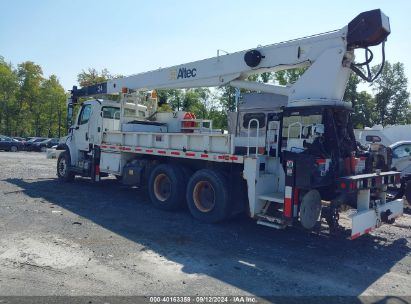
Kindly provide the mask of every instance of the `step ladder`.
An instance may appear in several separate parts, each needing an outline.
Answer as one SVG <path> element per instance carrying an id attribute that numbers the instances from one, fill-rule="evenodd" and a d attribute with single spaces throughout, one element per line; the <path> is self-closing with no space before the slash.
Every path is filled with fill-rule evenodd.
<path id="1" fill-rule="evenodd" d="M 275 203 L 284 204 L 284 192 L 274 192 L 258 195 L 258 199 L 267 202 L 261 213 L 257 214 L 257 220 L 258 218 L 257 224 L 267 226 L 278 229 L 284 229 L 287 225 L 286 221 L 281 217 L 279 217 L 268 214 L 269 208 L 271 203 Z M 275 210 L 283 213 L 283 208 L 279 208 Z"/>
<path id="2" fill-rule="evenodd" d="M 271 192 L 273 193 L 262 194 L 258 196 L 258 199 L 263 200 L 270 202 L 283 203 L 284 201 L 284 192 Z"/>

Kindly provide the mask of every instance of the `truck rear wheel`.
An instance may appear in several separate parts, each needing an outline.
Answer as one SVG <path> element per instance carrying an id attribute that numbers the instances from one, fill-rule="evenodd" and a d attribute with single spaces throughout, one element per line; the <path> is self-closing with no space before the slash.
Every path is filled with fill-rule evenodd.
<path id="1" fill-rule="evenodd" d="M 221 173 L 214 170 L 207 169 L 203 169 L 198 171 L 191 177 L 187 187 L 187 191 L 186 196 L 189 209 L 194 218 L 207 223 L 213 223 L 221 221 L 228 217 L 230 210 L 230 206 L 227 179 Z"/>
<path id="2" fill-rule="evenodd" d="M 73 172 L 70 172 L 69 168 L 71 161 L 69 153 L 67 151 L 60 153 L 57 163 L 57 175 L 59 179 L 65 182 L 70 182 L 74 180 L 75 176 Z"/>
<path id="3" fill-rule="evenodd" d="M 186 184 L 183 171 L 178 167 L 174 165 L 160 164 L 152 170 L 149 178 L 148 191 L 150 199 L 154 206 L 160 209 L 169 211 L 176 210 L 182 207 L 185 202 L 184 198 L 185 186 Z"/>
<path id="4" fill-rule="evenodd" d="M 318 190 L 313 189 L 306 193 L 303 197 L 301 202 L 300 211 L 300 220 L 301 224 L 305 229 L 310 230 L 314 228 L 319 219 L 321 211 L 321 196 Z"/>

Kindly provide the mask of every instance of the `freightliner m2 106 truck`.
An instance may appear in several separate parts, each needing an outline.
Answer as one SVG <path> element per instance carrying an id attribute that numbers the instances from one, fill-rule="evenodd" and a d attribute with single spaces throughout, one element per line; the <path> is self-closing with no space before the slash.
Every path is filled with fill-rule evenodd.
<path id="1" fill-rule="evenodd" d="M 72 123 L 64 148 L 57 161 L 57 176 L 64 181 L 72 181 L 76 175 L 89 177 L 96 182 L 108 175 L 116 175 L 125 185 L 146 187 L 151 201 L 159 209 L 176 210 L 186 204 L 194 219 L 210 223 L 218 222 L 239 213 L 247 213 L 260 224 L 276 228 L 299 225 L 308 230 L 315 228 L 323 217 L 333 231 L 337 228 L 340 209 L 344 206 L 351 208 L 352 238 L 356 238 L 378 227 L 383 223 L 391 223 L 403 213 L 403 200 L 390 198 L 386 189 L 400 184 L 400 174 L 387 170 L 389 164 L 381 165 L 371 151 L 363 151 L 356 143 L 351 120 L 352 105 L 342 99 L 350 74 L 354 72 L 367 81 L 372 81 L 380 74 L 372 75 L 367 68 L 373 57 L 370 47 L 381 45 L 384 63 L 384 44 L 390 32 L 389 19 L 378 9 L 361 13 L 345 26 L 338 30 L 215 57 L 117 79 L 81 88 L 73 87 L 68 103 L 70 116 L 76 103 L 81 106 L 76 119 Z M 228 133 L 213 129 L 212 121 L 196 118 L 193 113 L 181 111 L 163 112 L 159 110 L 156 89 L 183 89 L 228 86 L 253 92 L 237 100 L 237 111 L 228 114 Z M 306 66 L 304 74 L 294 83 L 286 86 L 248 81 L 250 75 L 289 69 Z M 365 49 L 365 62 L 357 63 L 353 53 L 358 49 Z M 107 98 L 112 94 L 118 94 L 114 101 Z M 93 98 L 82 102 L 86 97 Z"/>

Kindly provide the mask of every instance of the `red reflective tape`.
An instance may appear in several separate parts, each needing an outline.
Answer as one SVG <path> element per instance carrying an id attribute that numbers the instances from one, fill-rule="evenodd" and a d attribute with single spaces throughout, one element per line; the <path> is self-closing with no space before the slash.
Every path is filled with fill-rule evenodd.
<path id="1" fill-rule="evenodd" d="M 123 150 L 127 151 L 131 151 L 131 148 L 127 147 L 123 147 Z"/>
<path id="2" fill-rule="evenodd" d="M 140 148 L 135 148 L 135 151 L 142 151 L 142 149 Z"/>
<path id="3" fill-rule="evenodd" d="M 180 155 L 180 152 L 174 151 L 169 152 L 173 155 Z"/>
<path id="4" fill-rule="evenodd" d="M 284 216 L 288 217 L 292 217 L 292 209 L 291 198 L 284 198 Z"/>
<path id="5" fill-rule="evenodd" d="M 355 239 L 361 236 L 361 233 L 357 233 L 351 236 L 351 240 Z"/>
<path id="6" fill-rule="evenodd" d="M 152 153 L 154 151 L 150 149 L 146 149 L 145 151 L 149 153 Z"/>
<path id="7" fill-rule="evenodd" d="M 201 154 L 201 158 L 208 158 L 208 154 Z"/>
<path id="8" fill-rule="evenodd" d="M 299 194 L 299 190 L 298 188 L 294 188 L 293 199 L 293 201 L 294 205 L 298 205 L 298 201 L 299 197 L 298 198 Z"/>
<path id="9" fill-rule="evenodd" d="M 160 154 L 166 154 L 166 151 L 162 150 L 161 150 L 156 151 Z"/>
<path id="10" fill-rule="evenodd" d="M 224 157 L 225 156 L 222 155 L 218 156 L 218 159 L 224 159 Z"/>
<path id="11" fill-rule="evenodd" d="M 231 155 L 230 160 L 238 160 L 238 157 L 236 156 L 232 156 Z"/>
<path id="12" fill-rule="evenodd" d="M 318 159 L 315 161 L 319 164 L 325 164 L 326 162 L 326 160 L 324 159 Z"/>
<path id="13" fill-rule="evenodd" d="M 96 165 L 95 168 L 95 174 L 96 176 L 100 175 L 100 169 L 99 165 Z"/>
<path id="14" fill-rule="evenodd" d="M 194 157 L 195 155 L 195 153 L 185 153 L 186 156 Z"/>
<path id="15" fill-rule="evenodd" d="M 116 149 L 116 146 L 111 146 L 108 148 L 112 149 Z"/>
<path id="16" fill-rule="evenodd" d="M 106 145 L 102 145 L 101 148 L 107 148 L 107 146 Z"/>
<path id="17" fill-rule="evenodd" d="M 366 234 L 372 231 L 373 227 L 370 227 L 364 230 L 364 234 Z"/>

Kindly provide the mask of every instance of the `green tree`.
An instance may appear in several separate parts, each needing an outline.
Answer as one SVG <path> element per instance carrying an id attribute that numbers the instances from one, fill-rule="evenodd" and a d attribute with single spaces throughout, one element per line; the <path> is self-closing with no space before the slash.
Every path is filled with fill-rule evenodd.
<path id="1" fill-rule="evenodd" d="M 274 73 L 274 78 L 278 83 L 280 85 L 286 85 L 294 83 L 298 80 L 301 75 L 305 72 L 307 68 L 293 68 L 295 69 L 290 69 L 286 70 L 278 71 Z"/>
<path id="2" fill-rule="evenodd" d="M 178 89 L 160 89 L 156 91 L 158 92 L 157 93 L 160 105 L 164 104 L 168 104 L 169 107 L 173 110 L 179 111 L 182 107 L 182 102 L 184 93 L 182 90 Z"/>
<path id="3" fill-rule="evenodd" d="M 0 56 L 0 133 L 10 135 L 12 131 L 16 127 L 16 122 L 14 118 L 18 113 L 16 98 L 19 86 L 17 74 L 12 65 L 5 62 L 3 57 Z"/>
<path id="4" fill-rule="evenodd" d="M 404 70 L 404 64 L 399 62 L 391 64 L 387 61 L 381 74 L 372 84 L 372 88 L 375 93 L 377 118 L 377 123 L 384 125 L 391 124 L 406 123 L 410 116 L 409 107 L 409 93 L 407 90 L 407 79 Z M 374 73 L 380 69 L 380 64 L 372 68 Z"/>
<path id="5" fill-rule="evenodd" d="M 105 68 L 100 72 L 98 71 L 94 68 L 88 68 L 87 71 L 83 70 L 77 76 L 77 80 L 79 84 L 81 87 L 88 86 L 104 82 L 110 79 L 114 78 L 106 68 Z"/>
<path id="6" fill-rule="evenodd" d="M 344 101 L 351 102 L 353 109 L 352 120 L 354 128 L 362 128 L 365 126 L 370 126 L 373 122 L 372 120 L 368 121 L 365 117 L 367 114 L 367 118 L 371 106 L 373 106 L 373 97 L 365 92 L 361 92 L 363 93 L 361 97 L 358 91 L 358 86 L 361 82 L 360 78 L 354 73 L 351 73 L 346 88 L 343 99 Z"/>
<path id="7" fill-rule="evenodd" d="M 205 108 L 203 104 L 201 103 L 200 98 L 199 92 L 193 89 L 190 89 L 185 92 L 182 102 L 182 109 L 183 111 L 192 112 L 199 118 L 203 118 L 203 114 L 205 113 Z"/>
<path id="8" fill-rule="evenodd" d="M 376 104 L 375 99 L 372 95 L 365 91 L 361 91 L 363 92 L 358 93 L 355 104 L 354 108 L 353 119 L 353 124 L 355 128 L 372 127 L 375 123 L 377 116 L 375 110 Z"/>
<path id="9" fill-rule="evenodd" d="M 42 122 L 45 130 L 47 130 L 45 134 L 49 137 L 62 136 L 62 131 L 65 125 L 66 111 L 66 94 L 63 88 L 59 82 L 56 75 L 52 75 L 47 79 L 45 79 L 42 83 L 40 92 L 43 108 Z"/>
<path id="10" fill-rule="evenodd" d="M 35 134 L 36 136 L 40 136 L 42 132 L 42 126 L 40 121 L 41 111 L 42 111 L 40 95 L 40 86 L 43 79 L 43 75 L 42 68 L 38 65 L 31 61 L 27 61 L 18 65 L 17 72 L 20 84 L 20 89 L 18 95 L 18 113 L 16 119 L 18 122 L 16 132 L 17 130 L 17 134 L 22 135 L 26 133 L 31 134 Z"/>

